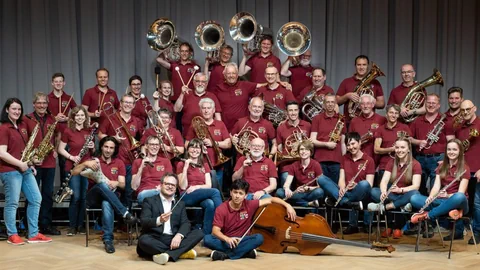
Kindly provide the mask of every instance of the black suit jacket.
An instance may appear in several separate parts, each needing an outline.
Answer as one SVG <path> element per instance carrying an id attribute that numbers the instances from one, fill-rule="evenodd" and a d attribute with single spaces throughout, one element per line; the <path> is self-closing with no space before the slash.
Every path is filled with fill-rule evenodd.
<path id="1" fill-rule="evenodd" d="M 157 227 L 156 221 L 159 216 L 164 213 L 164 211 L 160 196 L 156 195 L 156 196 L 149 197 L 144 200 L 142 206 L 141 219 L 140 217 L 142 228 L 142 233 L 147 234 L 153 234 L 162 235 L 164 228 L 164 223 Z M 184 202 L 180 201 L 174 210 L 170 218 L 170 222 L 173 235 L 179 233 L 185 236 L 190 232 L 191 228 L 190 222 L 188 219 Z"/>

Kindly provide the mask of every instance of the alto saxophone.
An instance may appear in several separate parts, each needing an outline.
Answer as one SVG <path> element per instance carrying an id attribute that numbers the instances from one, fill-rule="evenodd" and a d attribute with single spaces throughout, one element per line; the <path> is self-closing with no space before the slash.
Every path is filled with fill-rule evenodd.
<path id="1" fill-rule="evenodd" d="M 339 117 L 335 126 L 333 130 L 330 132 L 329 137 L 329 142 L 336 142 L 336 143 L 340 141 L 341 137 L 342 130 L 345 125 L 344 115 L 339 114 Z"/>
<path id="2" fill-rule="evenodd" d="M 43 162 L 43 161 L 54 148 L 54 145 L 52 145 L 51 140 L 55 132 L 55 129 L 58 123 L 58 120 L 48 127 L 47 133 L 42 140 L 38 146 L 36 155 L 38 159 L 39 162 Z"/>
<path id="3" fill-rule="evenodd" d="M 28 162 L 32 161 L 34 156 L 36 155 L 37 149 L 34 149 L 34 142 L 39 130 L 41 124 L 37 123 L 34 129 L 31 134 L 24 150 L 22 153 L 21 160 L 23 162 Z"/>

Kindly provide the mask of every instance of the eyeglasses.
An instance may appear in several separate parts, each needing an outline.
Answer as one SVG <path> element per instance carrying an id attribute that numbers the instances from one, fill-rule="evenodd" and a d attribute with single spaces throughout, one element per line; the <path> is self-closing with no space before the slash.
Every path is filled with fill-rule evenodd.
<path id="1" fill-rule="evenodd" d="M 415 71 L 411 70 L 409 71 L 402 71 L 401 73 L 402 75 L 409 74 L 413 73 Z"/>
<path id="2" fill-rule="evenodd" d="M 275 76 L 279 73 L 266 73 L 266 76 Z"/>
<path id="3" fill-rule="evenodd" d="M 35 104 L 44 105 L 44 104 L 48 104 L 48 102 L 35 102 Z"/>
<path id="4" fill-rule="evenodd" d="M 157 143 L 148 143 L 149 146 L 155 147 L 159 147 L 161 145 Z"/>
<path id="5" fill-rule="evenodd" d="M 135 102 L 126 101 L 121 102 L 128 105 L 133 105 L 134 103 Z"/>
<path id="6" fill-rule="evenodd" d="M 460 108 L 460 111 L 463 112 L 469 113 L 473 108 L 475 106 L 473 106 L 469 108 Z"/>
<path id="7" fill-rule="evenodd" d="M 200 83 L 204 83 L 204 84 L 208 82 L 205 80 L 195 80 L 195 82 Z"/>
<path id="8" fill-rule="evenodd" d="M 265 145 L 254 144 L 249 145 L 253 148 L 263 148 L 264 146 Z"/>

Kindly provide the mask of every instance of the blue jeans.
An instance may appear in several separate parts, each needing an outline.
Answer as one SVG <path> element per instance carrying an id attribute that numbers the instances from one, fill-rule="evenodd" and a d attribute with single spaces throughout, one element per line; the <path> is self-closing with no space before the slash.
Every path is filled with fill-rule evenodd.
<path id="1" fill-rule="evenodd" d="M 123 193 L 122 194 L 122 201 L 127 208 L 130 209 L 132 205 L 134 191 L 131 186 L 132 176 L 132 165 L 125 165 L 126 170 L 125 183 L 125 189 Z"/>
<path id="2" fill-rule="evenodd" d="M 69 182 L 69 185 L 73 192 L 70 200 L 69 211 L 69 219 L 71 228 L 76 228 L 83 225 L 85 215 L 86 201 L 86 197 L 88 185 L 88 178 L 78 175 L 72 176 Z"/>
<path id="3" fill-rule="evenodd" d="M 246 200 L 253 200 L 254 193 L 248 193 L 246 197 Z M 259 200 L 272 197 L 271 195 L 267 193 L 267 194 L 262 195 L 259 199 Z"/>
<path id="4" fill-rule="evenodd" d="M 199 205 L 203 208 L 204 212 L 203 219 L 203 230 L 204 234 L 211 234 L 212 230 L 212 225 L 216 208 L 222 203 L 220 193 L 217 189 L 211 188 L 206 188 L 204 189 L 198 189 L 188 194 L 184 195 L 183 200 L 186 206 L 195 206 Z"/>
<path id="5" fill-rule="evenodd" d="M 362 201 L 371 190 L 371 187 L 368 181 L 363 180 L 356 184 L 354 189 L 347 191 L 344 196 L 340 201 L 339 205 L 348 205 L 349 202 L 357 202 Z M 339 186 L 326 176 L 323 175 L 318 178 L 317 182 L 324 190 L 327 195 L 334 198 L 334 199 L 338 199 L 339 195 Z M 349 225 L 354 226 L 358 226 L 358 213 L 355 209 L 355 211 L 349 211 Z"/>
<path id="6" fill-rule="evenodd" d="M 426 210 L 429 211 L 428 215 L 431 220 L 435 220 L 441 216 L 446 215 L 452 210 L 455 209 L 463 210 L 463 214 L 465 215 L 469 212 L 468 201 L 464 193 L 458 192 L 447 198 L 442 198 L 434 200 L 427 208 Z M 414 209 L 421 209 L 425 204 L 426 198 L 428 197 L 420 194 L 415 194 L 417 195 L 412 196 L 410 201 Z M 456 221 L 456 226 L 455 235 L 463 235 L 464 227 L 462 220 Z"/>
<path id="7" fill-rule="evenodd" d="M 88 191 L 86 200 L 86 204 L 89 208 L 103 204 L 103 201 L 108 201 L 113 208 L 116 213 L 122 216 L 124 216 L 128 210 L 122 203 L 119 198 L 118 193 L 111 191 L 107 184 L 103 183 L 99 183 L 94 186 Z"/>
<path id="8" fill-rule="evenodd" d="M 45 228 L 51 225 L 52 221 L 53 203 L 53 198 L 55 174 L 55 168 L 36 168 L 37 172 L 36 179 L 38 185 L 39 185 L 42 198 L 40 211 L 39 216 L 39 225 L 41 228 Z"/>
<path id="9" fill-rule="evenodd" d="M 295 193 L 288 201 L 295 205 L 302 206 L 308 206 L 308 203 L 313 201 L 316 200 L 321 200 L 324 196 L 324 191 L 319 187 L 315 189 L 314 190 L 303 193 Z M 283 188 L 279 188 L 276 192 L 276 196 L 281 198 L 284 199 L 285 197 L 285 191 Z"/>
<path id="10" fill-rule="evenodd" d="M 389 194 L 387 199 L 385 202 L 389 201 L 393 204 L 395 209 L 401 207 L 402 207 L 409 203 L 412 196 L 416 194 L 419 194 L 418 190 L 411 190 L 406 193 L 402 194 L 397 194 L 391 193 Z M 371 193 L 371 197 L 374 202 L 379 203 L 380 201 L 381 192 L 380 188 L 372 188 Z"/>
<path id="11" fill-rule="evenodd" d="M 137 200 L 139 204 L 142 204 L 144 199 L 158 195 L 159 195 L 159 191 L 156 189 L 151 189 L 147 190 L 144 190 L 140 192 L 137 196 Z"/>
<path id="12" fill-rule="evenodd" d="M 8 236 L 18 234 L 16 226 L 16 212 L 18 205 L 21 191 L 23 192 L 26 198 L 29 203 L 27 207 L 28 238 L 32 238 L 38 234 L 38 219 L 42 198 L 34 176 L 30 168 L 26 172 L 22 173 L 18 171 L 9 171 L 11 172 L 0 173 L 0 179 L 4 185 L 5 193 L 5 198 L 4 217 Z"/>
<path id="13" fill-rule="evenodd" d="M 223 186 L 223 180 L 224 170 L 222 169 L 216 169 L 218 170 L 213 170 L 211 171 L 212 187 L 217 188 L 221 193 Z M 214 185 L 214 183 L 215 179 L 218 185 Z"/>
<path id="14" fill-rule="evenodd" d="M 264 240 L 262 235 L 260 234 L 246 235 L 236 248 L 231 249 L 226 242 L 222 241 L 211 234 L 207 234 L 204 238 L 204 243 L 205 247 L 215 250 L 223 252 L 227 254 L 229 258 L 233 260 L 241 258 L 246 254 L 252 250 L 262 245 Z"/>
<path id="15" fill-rule="evenodd" d="M 320 162 L 323 174 L 332 180 L 336 183 L 338 183 L 339 177 L 340 168 L 340 164 L 336 162 L 324 161 L 325 162 Z"/>
<path id="16" fill-rule="evenodd" d="M 421 164 L 422 170 L 422 181 L 419 190 L 420 193 L 425 195 L 428 194 L 427 188 L 427 184 L 428 182 L 429 190 L 431 190 L 435 181 L 436 175 L 435 171 L 438 166 L 438 161 L 443 161 L 444 157 L 444 153 L 443 153 L 438 156 L 429 157 L 425 156 L 417 155 L 416 157 L 417 161 Z"/>
<path id="17" fill-rule="evenodd" d="M 475 236 L 480 236 L 480 183 L 476 182 L 476 187 L 474 199 L 473 219 L 472 225 Z M 470 181 L 477 181 L 477 179 L 475 178 L 471 178 Z"/>
<path id="18" fill-rule="evenodd" d="M 113 233 L 114 223 L 114 211 L 111 204 L 107 201 L 105 200 L 101 202 L 102 212 L 102 220 L 103 240 L 105 242 L 109 242 L 113 241 L 114 237 Z"/>

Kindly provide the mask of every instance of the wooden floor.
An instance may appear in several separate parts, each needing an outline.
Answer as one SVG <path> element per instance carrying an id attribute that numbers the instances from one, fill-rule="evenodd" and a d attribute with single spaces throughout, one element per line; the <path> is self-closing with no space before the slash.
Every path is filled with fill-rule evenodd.
<path id="1" fill-rule="evenodd" d="M 288 253 L 279 255 L 260 253 L 256 260 L 248 259 L 243 259 L 235 261 L 213 262 L 207 257 L 210 251 L 204 248 L 196 248 L 200 256 L 194 260 L 181 260 L 175 263 L 169 261 L 167 269 L 227 269 L 231 270 L 240 269 L 266 269 L 270 270 L 287 269 L 384 269 L 445 269 L 446 267 L 476 269 L 480 260 L 480 255 L 476 254 L 474 246 L 467 245 L 467 239 L 460 241 L 454 241 L 454 249 L 451 260 L 447 259 L 448 247 L 442 248 L 440 239 L 437 235 L 428 242 L 422 238 L 420 252 L 414 252 L 415 237 L 411 236 L 405 236 L 399 240 L 390 240 L 396 249 L 395 253 L 380 252 L 362 248 L 336 245 L 330 245 L 318 256 L 303 256 L 293 253 Z M 23 246 L 13 246 L 6 243 L 6 241 L 0 242 L 0 269 L 28 269 L 32 270 L 43 269 L 67 269 L 71 270 L 80 269 L 110 269 L 114 270 L 129 269 L 157 269 L 161 267 L 151 261 L 141 259 L 136 255 L 135 246 L 128 246 L 125 240 L 115 240 L 116 253 L 112 254 L 105 253 L 99 234 L 91 235 L 90 246 L 85 248 L 85 236 L 79 235 L 72 237 L 65 236 L 66 230 L 62 230 L 62 236 L 54 237 L 53 243 L 41 244 L 27 244 Z M 367 240 L 367 234 L 357 234 L 345 239 L 358 241 Z M 125 235 L 116 235 L 116 239 L 125 238 Z"/>

